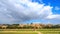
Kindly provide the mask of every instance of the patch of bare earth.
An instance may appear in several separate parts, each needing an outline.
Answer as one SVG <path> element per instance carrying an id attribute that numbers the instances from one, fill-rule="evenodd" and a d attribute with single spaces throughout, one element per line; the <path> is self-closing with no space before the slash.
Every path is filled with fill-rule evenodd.
<path id="1" fill-rule="evenodd" d="M 38 33 L 38 34 L 42 34 L 42 33 L 38 31 L 34 31 Z"/>
<path id="2" fill-rule="evenodd" d="M 40 32 L 38 32 L 38 34 L 43 34 Z"/>

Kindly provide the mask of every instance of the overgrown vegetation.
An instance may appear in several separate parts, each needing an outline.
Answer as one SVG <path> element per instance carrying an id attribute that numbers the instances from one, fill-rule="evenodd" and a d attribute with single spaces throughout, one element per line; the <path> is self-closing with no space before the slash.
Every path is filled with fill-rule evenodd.
<path id="1" fill-rule="evenodd" d="M 0 24 L 0 29 L 34 29 L 32 28 L 39 29 L 46 29 L 46 28 L 48 29 L 51 28 L 49 29 L 53 28 L 51 29 L 60 28 L 60 24 L 52 25 L 54 24 Z"/>

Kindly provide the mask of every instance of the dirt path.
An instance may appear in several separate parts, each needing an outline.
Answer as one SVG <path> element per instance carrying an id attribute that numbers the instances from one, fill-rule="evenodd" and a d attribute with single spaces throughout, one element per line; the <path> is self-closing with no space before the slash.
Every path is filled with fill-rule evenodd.
<path id="1" fill-rule="evenodd" d="M 38 34 L 42 34 L 42 33 L 38 31 L 34 31 L 38 33 Z"/>
<path id="2" fill-rule="evenodd" d="M 43 34 L 40 32 L 38 32 L 38 34 Z"/>

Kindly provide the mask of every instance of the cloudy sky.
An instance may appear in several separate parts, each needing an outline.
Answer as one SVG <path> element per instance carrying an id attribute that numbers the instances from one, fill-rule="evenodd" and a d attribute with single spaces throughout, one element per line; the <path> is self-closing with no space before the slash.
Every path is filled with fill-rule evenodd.
<path id="1" fill-rule="evenodd" d="M 0 0 L 0 24 L 7 24 L 20 23 L 32 23 L 30 22 L 39 23 L 43 23 L 48 24 L 49 23 L 56 24 L 60 24 L 60 0 Z"/>

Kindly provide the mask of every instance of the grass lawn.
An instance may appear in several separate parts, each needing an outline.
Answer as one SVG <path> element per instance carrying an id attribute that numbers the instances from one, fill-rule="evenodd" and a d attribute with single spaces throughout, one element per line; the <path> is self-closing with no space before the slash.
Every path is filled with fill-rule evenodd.
<path id="1" fill-rule="evenodd" d="M 0 30 L 0 34 L 38 34 L 38 32 L 40 32 L 43 34 L 60 34 L 60 29 L 39 29 L 35 30 L 38 31 L 36 32 L 31 29 L 3 29 L 5 30 L 1 29 Z"/>
<path id="2" fill-rule="evenodd" d="M 60 34 L 60 29 L 41 29 L 36 31 L 39 31 L 44 34 Z"/>
<path id="3" fill-rule="evenodd" d="M 0 31 L 0 34 L 37 34 L 37 32 L 30 31 L 26 32 L 28 31 Z"/>

